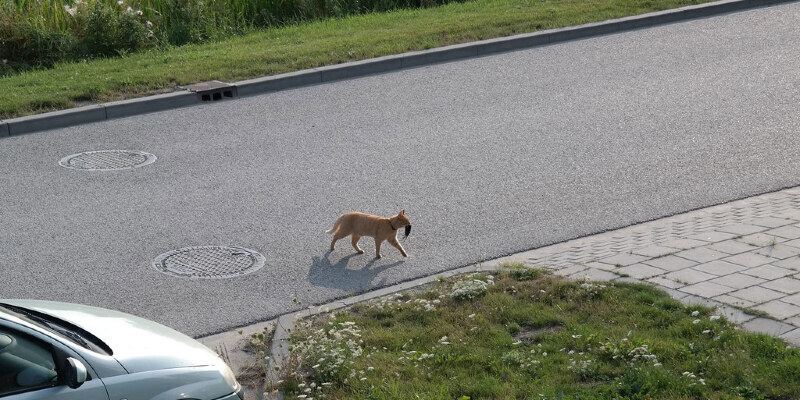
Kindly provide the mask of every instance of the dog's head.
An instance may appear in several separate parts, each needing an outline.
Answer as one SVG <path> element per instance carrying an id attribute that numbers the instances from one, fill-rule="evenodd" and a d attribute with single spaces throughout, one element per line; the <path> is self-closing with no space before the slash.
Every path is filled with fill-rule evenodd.
<path id="1" fill-rule="evenodd" d="M 395 224 L 398 228 L 405 227 L 405 237 L 409 236 L 411 229 L 411 224 L 409 218 L 405 214 L 405 210 L 401 210 L 401 212 L 397 214 L 394 218 Z"/>

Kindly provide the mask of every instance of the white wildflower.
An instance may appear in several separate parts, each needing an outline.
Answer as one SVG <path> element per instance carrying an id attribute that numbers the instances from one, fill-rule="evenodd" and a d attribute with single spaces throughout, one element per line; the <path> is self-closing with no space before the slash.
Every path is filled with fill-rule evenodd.
<path id="1" fill-rule="evenodd" d="M 697 317 L 699 315 L 699 311 L 693 311 L 691 314 L 692 317 Z"/>
<path id="2" fill-rule="evenodd" d="M 469 299 L 473 299 L 485 293 L 489 284 L 481 280 L 475 279 L 465 280 L 456 282 L 453 286 L 450 297 L 463 300 Z"/>
<path id="3" fill-rule="evenodd" d="M 720 319 L 721 317 L 718 315 L 714 315 L 709 318 L 711 321 L 715 321 Z"/>

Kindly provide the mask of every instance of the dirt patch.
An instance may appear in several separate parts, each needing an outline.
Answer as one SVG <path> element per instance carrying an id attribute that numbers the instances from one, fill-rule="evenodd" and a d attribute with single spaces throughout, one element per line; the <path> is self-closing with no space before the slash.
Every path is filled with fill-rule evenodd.
<path id="1" fill-rule="evenodd" d="M 560 325 L 552 325 L 554 326 L 539 327 L 541 328 L 525 327 L 520 330 L 520 331 L 513 335 L 513 337 L 516 341 L 531 342 L 538 342 L 540 337 L 544 335 L 549 334 L 556 333 L 561 331 L 565 328 Z"/>

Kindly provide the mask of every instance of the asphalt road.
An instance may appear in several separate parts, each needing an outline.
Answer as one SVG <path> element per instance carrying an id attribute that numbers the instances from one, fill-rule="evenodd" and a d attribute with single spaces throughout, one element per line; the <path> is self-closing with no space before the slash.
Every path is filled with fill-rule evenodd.
<path id="1" fill-rule="evenodd" d="M 147 317 L 198 337 L 366 290 L 593 233 L 800 184 L 800 114 L 796 111 L 800 100 L 800 2 L 722 16 L 468 60 L 0 140 L 0 298 L 41 298 L 109 307 Z M 257 250 L 266 256 L 266 266 L 253 274 L 227 279 L 185 279 L 162 274 L 151 265 L 158 255 L 184 246 L 231 245 Z M 327 255 L 330 236 L 324 233 L 342 212 L 359 211 L 389 216 L 405 208 L 414 229 L 404 244 L 411 257 L 404 260 L 396 250 L 385 245 L 382 259 L 375 262 L 371 239 L 361 239 L 367 254 L 354 256 L 347 239 Z M 141 150 L 157 155 L 157 162 L 137 169 L 108 172 L 75 171 L 58 166 L 61 158 L 78 152 L 105 149 Z"/>

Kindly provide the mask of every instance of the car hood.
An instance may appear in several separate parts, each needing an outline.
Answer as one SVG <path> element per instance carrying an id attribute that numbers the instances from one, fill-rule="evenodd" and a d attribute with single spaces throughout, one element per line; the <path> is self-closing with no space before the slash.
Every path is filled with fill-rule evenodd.
<path id="1" fill-rule="evenodd" d="M 130 373 L 154 370 L 198 366 L 221 365 L 223 362 L 218 355 L 197 341 L 164 325 L 122 312 L 101 308 L 76 304 L 38 300 L 4 300 L 4 303 L 48 314 L 73 324 L 91 333 L 108 345 L 113 352 L 112 356 Z"/>

